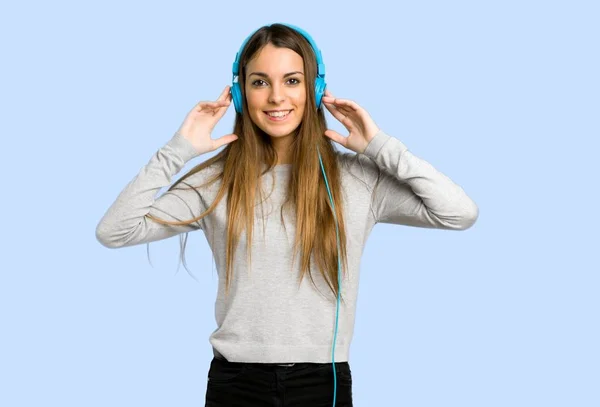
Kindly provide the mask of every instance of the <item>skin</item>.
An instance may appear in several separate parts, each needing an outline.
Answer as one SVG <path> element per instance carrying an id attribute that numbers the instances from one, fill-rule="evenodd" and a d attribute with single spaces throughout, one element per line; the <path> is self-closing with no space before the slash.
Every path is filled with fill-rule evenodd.
<path id="1" fill-rule="evenodd" d="M 278 164 L 290 164 L 289 147 L 293 139 L 295 132 L 302 120 L 306 103 L 306 93 L 303 60 L 299 54 L 287 48 L 278 48 L 267 43 L 247 65 L 246 71 L 245 90 L 250 116 L 254 123 L 269 136 L 278 155 Z M 284 122 L 271 121 L 265 112 L 270 110 L 292 110 Z M 256 73 L 264 73 L 264 76 Z"/>

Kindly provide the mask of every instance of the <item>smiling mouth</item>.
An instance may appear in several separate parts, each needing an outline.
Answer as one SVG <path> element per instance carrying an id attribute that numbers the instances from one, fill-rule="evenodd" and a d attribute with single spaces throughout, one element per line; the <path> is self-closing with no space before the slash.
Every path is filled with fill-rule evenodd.
<path id="1" fill-rule="evenodd" d="M 268 112 L 264 111 L 264 113 L 268 116 L 270 120 L 279 121 L 283 120 L 288 117 L 290 113 L 293 109 L 289 110 L 273 112 Z"/>

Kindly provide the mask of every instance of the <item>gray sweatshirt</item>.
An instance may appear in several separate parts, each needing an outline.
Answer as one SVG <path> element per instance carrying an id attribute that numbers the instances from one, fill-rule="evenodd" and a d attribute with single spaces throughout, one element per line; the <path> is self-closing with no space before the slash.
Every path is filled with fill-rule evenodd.
<path id="1" fill-rule="evenodd" d="M 214 354 L 233 362 L 287 363 L 299 362 L 331 363 L 336 317 L 336 299 L 315 265 L 311 262 L 315 286 L 307 275 L 299 285 L 299 256 L 292 262 L 292 251 L 295 229 L 292 220 L 284 210 L 285 228 L 280 219 L 280 208 L 285 199 L 284 192 L 291 170 L 291 164 L 278 165 L 263 178 L 267 199 L 256 213 L 253 236 L 251 264 L 246 261 L 246 234 L 242 232 L 235 256 L 235 262 L 229 295 L 225 297 L 226 196 L 210 215 L 188 226 L 164 226 L 144 217 L 149 213 L 165 220 L 187 220 L 205 211 L 216 195 L 220 181 L 198 191 L 175 189 L 157 196 L 160 189 L 169 186 L 187 162 L 199 155 L 191 143 L 177 132 L 149 161 L 125 187 L 97 225 L 96 236 L 101 244 L 111 249 L 142 244 L 197 230 L 203 230 L 214 256 L 219 278 L 215 312 L 217 327 L 209 338 Z M 452 230 L 464 230 L 472 226 L 478 218 L 478 207 L 462 188 L 427 162 L 411 153 L 401 141 L 380 131 L 370 142 L 363 154 L 337 151 L 341 167 L 347 236 L 348 274 L 343 277 L 341 287 L 345 302 L 340 302 L 338 328 L 335 346 L 335 362 L 348 361 L 351 342 L 353 336 L 361 256 L 370 232 L 376 223 L 383 223 Z M 200 185 L 218 170 L 214 165 L 186 180 L 191 185 Z"/>

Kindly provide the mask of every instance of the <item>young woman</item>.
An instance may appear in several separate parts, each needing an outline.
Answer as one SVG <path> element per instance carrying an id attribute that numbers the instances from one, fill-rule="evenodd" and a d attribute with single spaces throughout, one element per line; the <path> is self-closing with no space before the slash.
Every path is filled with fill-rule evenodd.
<path id="1" fill-rule="evenodd" d="M 214 254 L 220 280 L 215 311 L 217 327 L 209 338 L 214 354 L 208 373 L 206 406 L 327 405 L 352 406 L 352 377 L 348 359 L 354 325 L 361 255 L 369 233 L 377 222 L 463 231 L 475 224 L 479 208 L 459 186 L 424 160 L 412 154 L 402 142 L 380 130 L 365 110 L 354 101 L 336 98 L 326 88 L 322 56 L 313 40 L 302 29 L 281 23 L 259 28 L 244 41 L 233 65 L 234 80 L 215 101 L 200 102 L 192 109 L 172 138 L 159 150 L 123 190 L 96 227 L 96 237 L 103 245 L 113 248 L 147 243 L 202 229 Z M 211 132 L 233 102 L 236 112 L 233 133 L 212 140 Z M 218 154 L 190 170 L 158 198 L 156 193 L 168 184 L 189 160 L 224 147 Z M 324 107 L 347 128 L 347 137 L 327 128 Z M 334 147 L 336 142 L 352 152 L 342 153 Z"/>

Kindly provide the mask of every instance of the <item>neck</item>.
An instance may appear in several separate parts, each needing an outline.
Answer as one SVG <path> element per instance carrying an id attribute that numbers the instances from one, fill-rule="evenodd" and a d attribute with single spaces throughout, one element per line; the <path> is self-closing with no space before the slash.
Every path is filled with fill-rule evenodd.
<path id="1" fill-rule="evenodd" d="M 277 138 L 272 137 L 271 142 L 277 154 L 278 159 L 277 161 L 277 165 L 286 164 L 291 164 L 292 162 L 291 151 L 290 147 L 293 141 L 293 136 L 285 136 L 287 137 Z"/>

